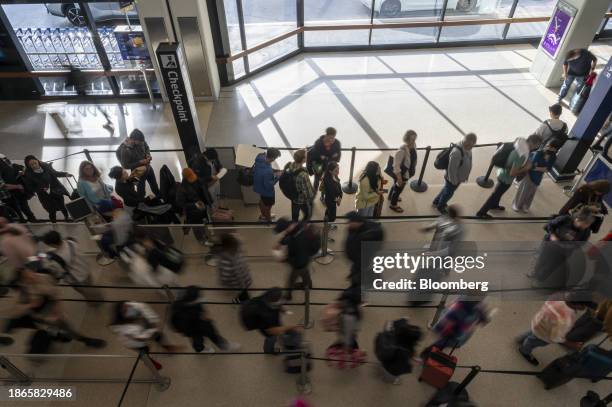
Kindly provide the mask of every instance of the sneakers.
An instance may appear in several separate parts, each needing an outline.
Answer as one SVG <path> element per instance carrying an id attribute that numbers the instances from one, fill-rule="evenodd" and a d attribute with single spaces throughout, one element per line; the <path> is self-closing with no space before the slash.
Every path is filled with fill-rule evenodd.
<path id="1" fill-rule="evenodd" d="M 224 346 L 220 347 L 222 348 L 220 349 L 226 352 L 234 352 L 238 351 L 241 347 L 241 344 L 234 342 L 226 342 Z"/>
<path id="2" fill-rule="evenodd" d="M 503 206 L 499 205 L 497 207 L 491 208 L 491 210 L 504 211 L 507 209 Z"/>
<path id="3" fill-rule="evenodd" d="M 485 214 L 476 214 L 477 217 L 481 219 L 488 220 L 493 219 L 493 216 L 492 216 L 487 213 L 483 213 Z"/>
<path id="4" fill-rule="evenodd" d="M 216 353 L 215 349 L 211 347 L 204 347 L 204 349 L 200 352 L 203 353 L 209 354 Z"/>

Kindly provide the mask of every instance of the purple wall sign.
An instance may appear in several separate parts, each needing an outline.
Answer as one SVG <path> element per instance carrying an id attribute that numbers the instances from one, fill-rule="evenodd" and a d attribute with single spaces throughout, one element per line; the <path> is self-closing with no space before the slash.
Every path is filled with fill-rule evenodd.
<path id="1" fill-rule="evenodd" d="M 573 17 L 569 12 L 559 7 L 560 3 L 556 8 L 542 41 L 541 46 L 551 57 L 555 58 L 558 50 L 572 21 Z"/>

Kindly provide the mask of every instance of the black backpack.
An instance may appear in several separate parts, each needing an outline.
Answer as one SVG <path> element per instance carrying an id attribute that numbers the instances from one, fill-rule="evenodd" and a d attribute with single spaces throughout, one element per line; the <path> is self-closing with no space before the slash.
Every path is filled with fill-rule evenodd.
<path id="1" fill-rule="evenodd" d="M 252 330 L 259 329 L 261 322 L 260 316 L 262 307 L 265 307 L 261 299 L 256 297 L 249 300 L 241 304 L 240 309 L 240 319 L 243 326 L 246 330 Z"/>
<path id="2" fill-rule="evenodd" d="M 492 160 L 493 165 L 501 168 L 505 168 L 509 157 L 514 148 L 514 142 L 508 142 L 501 145 L 496 151 L 493 155 Z"/>
<path id="3" fill-rule="evenodd" d="M 452 142 L 449 147 L 442 150 L 438 153 L 434 162 L 434 168 L 441 170 L 446 170 L 448 167 L 450 159 L 450 154 L 454 148 L 458 148 L 461 153 L 461 157 L 460 166 L 463 164 L 464 150 L 457 145 Z"/>
<path id="4" fill-rule="evenodd" d="M 289 200 L 294 201 L 298 198 L 299 193 L 297 187 L 296 178 L 302 171 L 306 171 L 301 167 L 299 170 L 293 171 L 286 169 L 284 170 L 279 178 L 278 184 L 282 192 Z"/>
<path id="5" fill-rule="evenodd" d="M 542 146 L 548 145 L 556 149 L 560 149 L 567 140 L 568 138 L 567 128 L 567 124 L 564 123 L 561 129 L 555 130 L 549 124 L 548 119 L 543 122 L 547 126 L 551 134 L 542 144 Z"/>
<path id="6" fill-rule="evenodd" d="M 253 186 L 254 182 L 254 165 L 251 167 L 243 167 L 238 170 L 237 179 L 237 183 L 242 186 L 246 186 L 248 187 Z"/>

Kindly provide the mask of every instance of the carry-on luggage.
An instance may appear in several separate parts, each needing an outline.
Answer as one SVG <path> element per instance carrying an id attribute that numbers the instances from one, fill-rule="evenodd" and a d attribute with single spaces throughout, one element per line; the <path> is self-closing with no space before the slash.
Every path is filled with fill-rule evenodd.
<path id="1" fill-rule="evenodd" d="M 573 342 L 587 342 L 600 332 L 602 331 L 603 327 L 603 322 L 590 313 L 586 312 L 580 317 L 574 325 L 570 332 L 566 336 L 566 340 Z"/>
<path id="2" fill-rule="evenodd" d="M 596 393 L 592 391 L 588 391 L 586 395 L 581 399 L 580 403 L 580 407 L 605 407 L 612 402 L 612 393 L 603 399 Z"/>
<path id="3" fill-rule="evenodd" d="M 579 353 L 579 364 L 580 368 L 577 374 L 578 377 L 591 379 L 594 382 L 600 381 L 612 372 L 612 350 L 606 350 L 597 345 L 590 344 L 584 347 Z"/>
<path id="4" fill-rule="evenodd" d="M 453 374 L 457 364 L 457 358 L 453 355 L 454 347 L 448 355 L 436 347 L 433 347 L 423 362 L 423 368 L 421 374 L 418 379 L 418 381 L 423 381 L 439 389 L 443 388 L 446 386 Z"/>
<path id="5" fill-rule="evenodd" d="M 579 361 L 578 353 L 571 353 L 573 354 L 566 355 L 556 359 L 544 368 L 537 376 L 543 383 L 546 390 L 554 389 L 572 380 L 579 372 L 581 368 L 578 359 Z"/>

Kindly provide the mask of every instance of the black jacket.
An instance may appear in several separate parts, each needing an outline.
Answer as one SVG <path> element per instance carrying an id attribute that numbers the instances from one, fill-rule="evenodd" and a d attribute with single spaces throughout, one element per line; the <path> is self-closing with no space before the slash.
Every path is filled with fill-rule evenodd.
<path id="1" fill-rule="evenodd" d="M 201 201 L 207 205 L 210 203 L 208 190 L 203 188 L 201 183 L 198 182 L 190 183 L 184 180 L 177 186 L 176 199 L 176 203 L 177 207 L 186 212 L 197 210 L 200 210 L 195 206 L 196 202 Z"/>
<path id="2" fill-rule="evenodd" d="M 312 226 L 305 223 L 300 223 L 295 229 L 286 235 L 281 241 L 281 245 L 287 246 L 287 262 L 295 269 L 301 269 L 307 267 L 316 251 L 315 249 L 320 241 L 320 237 L 312 233 L 312 229 L 308 229 Z"/>
<path id="3" fill-rule="evenodd" d="M 115 186 L 115 191 L 123 200 L 125 205 L 131 207 L 136 207 L 140 203 L 145 202 L 145 192 L 138 193 L 136 183 L 130 180 L 126 181 L 127 182 L 116 181 Z"/>
<path id="4" fill-rule="evenodd" d="M 384 237 L 384 233 L 381 224 L 373 221 L 365 220 L 361 227 L 356 230 L 349 230 L 345 245 L 345 253 L 349 260 L 353 263 L 353 267 L 357 267 L 360 271 L 361 267 L 362 255 L 362 242 L 381 242 Z"/>
<path id="5" fill-rule="evenodd" d="M 591 233 L 591 229 L 581 230 L 574 227 L 571 215 L 559 215 L 553 219 L 546 225 L 545 229 L 547 233 L 544 240 L 550 240 L 550 235 L 555 234 L 562 241 L 587 241 L 589 238 Z"/>
<path id="6" fill-rule="evenodd" d="M 24 183 L 26 188 L 33 193 L 40 193 L 47 189 L 53 194 L 70 196 L 67 190 L 59 181 L 58 177 L 68 177 L 69 173 L 54 170 L 52 165 L 40 162 L 40 165 L 43 170 L 43 173 L 36 173 L 29 168 L 26 169 L 24 176 Z"/>
<path id="7" fill-rule="evenodd" d="M 171 324 L 176 330 L 178 332 L 186 336 L 191 337 L 202 335 L 202 327 L 201 325 L 204 308 L 201 303 L 189 303 L 178 301 L 172 305 L 171 312 Z"/>
<path id="8" fill-rule="evenodd" d="M 125 141 L 116 149 L 116 155 L 117 159 L 120 163 L 123 168 L 131 170 L 141 166 L 140 161 L 144 159 L 150 155 L 150 150 L 148 144 L 144 142 L 140 144 L 132 145 L 128 145 Z"/>
<path id="9" fill-rule="evenodd" d="M 326 169 L 325 167 L 328 161 L 332 161 L 339 162 L 341 155 L 341 142 L 336 138 L 329 150 L 326 149 L 323 143 L 324 136 L 320 136 L 308 152 L 307 157 L 307 164 L 306 166 L 309 173 L 312 174 L 317 171 L 322 172 Z M 315 172 L 314 164 L 315 164 L 320 168 Z"/>
<path id="10" fill-rule="evenodd" d="M 208 188 L 210 182 L 213 175 L 212 173 L 211 164 L 217 172 L 223 167 L 217 158 L 209 158 L 205 153 L 201 153 L 193 158 L 189 162 L 189 167 L 194 170 L 197 175 L 199 180 Z M 212 150 L 207 150 L 208 153 Z"/>
<path id="11" fill-rule="evenodd" d="M 323 191 L 324 193 L 326 206 L 335 205 L 336 200 L 344 195 L 343 194 L 340 182 L 332 177 L 326 176 L 323 180 Z"/>

